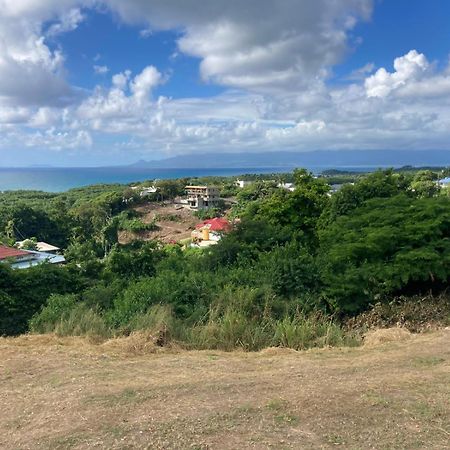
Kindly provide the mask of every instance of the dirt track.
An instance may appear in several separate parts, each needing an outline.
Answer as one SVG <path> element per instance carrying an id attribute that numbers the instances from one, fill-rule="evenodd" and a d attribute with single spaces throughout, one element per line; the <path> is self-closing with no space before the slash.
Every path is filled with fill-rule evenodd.
<path id="1" fill-rule="evenodd" d="M 288 350 L 270 349 L 260 353 L 180 352 L 167 351 L 154 354 L 127 356 L 120 344 L 107 346 L 93 345 L 82 339 L 45 336 L 22 337 L 17 339 L 0 339 L 0 447 L 5 449 L 90 448 L 220 449 L 267 448 L 330 448 L 361 449 L 450 448 L 450 329 L 406 340 L 368 348 L 319 350 L 300 353 Z"/>

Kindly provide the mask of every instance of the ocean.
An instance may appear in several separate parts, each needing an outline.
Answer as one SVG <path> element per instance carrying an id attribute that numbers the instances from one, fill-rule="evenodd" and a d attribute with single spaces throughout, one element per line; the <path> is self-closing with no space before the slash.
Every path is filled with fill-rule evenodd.
<path id="1" fill-rule="evenodd" d="M 187 177 L 224 176 L 236 176 L 246 174 L 258 174 L 291 172 L 295 167 L 225 168 L 182 168 L 178 169 L 158 168 L 142 168 L 134 167 L 112 167 L 78 168 L 0 168 L 0 192 L 11 190 L 36 190 L 50 192 L 63 192 L 73 188 L 96 184 L 111 184 L 115 183 L 126 184 L 148 180 L 161 179 L 171 179 Z M 375 166 L 317 166 L 306 168 L 316 174 L 328 169 L 337 169 L 349 171 L 371 171 L 379 168 Z"/>
<path id="2" fill-rule="evenodd" d="M 99 167 L 97 168 L 0 168 L 0 191 L 15 190 L 38 190 L 50 192 L 62 192 L 73 188 L 96 184 L 109 184 L 114 183 L 127 184 L 152 179 L 170 179 L 186 177 L 221 176 L 234 176 L 252 173 L 276 173 L 293 171 L 293 168 L 250 168 L 178 169 L 157 169 L 133 167 Z"/>

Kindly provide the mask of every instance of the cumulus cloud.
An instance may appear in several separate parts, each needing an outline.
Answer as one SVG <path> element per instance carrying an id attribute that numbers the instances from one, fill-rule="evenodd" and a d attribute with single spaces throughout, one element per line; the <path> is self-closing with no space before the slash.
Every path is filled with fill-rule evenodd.
<path id="1" fill-rule="evenodd" d="M 347 50 L 347 32 L 354 27 L 357 20 L 369 18 L 372 6 L 372 0 L 348 0 L 344 1 L 326 0 L 263 0 L 243 2 L 235 0 L 217 0 L 206 5 L 203 0 L 187 0 L 172 2 L 161 0 L 133 0 L 125 2 L 118 0 L 107 0 L 107 4 L 125 20 L 131 23 L 141 23 L 143 19 L 147 20 L 152 29 L 182 29 L 182 35 L 178 42 L 179 50 L 184 53 L 201 59 L 200 70 L 204 80 L 229 86 L 255 90 L 277 90 L 304 87 L 319 74 L 326 75 L 326 69 L 340 60 Z"/>
<path id="2" fill-rule="evenodd" d="M 109 122 L 109 128 L 112 124 L 110 119 L 119 119 L 126 126 L 130 127 L 137 117 L 145 117 L 145 109 L 151 107 L 150 103 L 152 90 L 164 81 L 162 74 L 153 66 L 147 66 L 142 71 L 133 78 L 129 70 L 112 76 L 112 85 L 110 89 L 106 89 L 98 87 L 92 96 L 86 99 L 78 108 L 76 114 L 77 118 L 81 120 L 88 121 L 89 125 L 96 129 L 100 129 L 105 122 Z M 123 125 L 119 127 L 123 130 Z"/>
<path id="3" fill-rule="evenodd" d="M 425 56 L 415 50 L 412 50 L 405 55 L 394 59 L 394 67 L 395 71 L 391 73 L 384 68 L 379 69 L 371 76 L 365 80 L 365 85 L 368 97 L 386 97 L 393 91 L 404 86 L 411 81 L 416 81 L 425 75 L 430 66 Z"/>
<path id="4" fill-rule="evenodd" d="M 372 0 L 249 0 L 244 2 L 235 0 L 185 0 L 181 1 L 153 0 L 0 0 L 0 149 L 20 145 L 27 147 L 59 149 L 89 148 L 106 140 L 110 151 L 110 142 L 120 142 L 119 149 L 153 149 L 173 153 L 215 151 L 303 150 L 353 148 L 447 148 L 450 136 L 450 67 L 440 71 L 423 54 L 413 50 L 393 60 L 393 68 L 377 68 L 370 62 L 345 77 L 342 84 L 328 82 L 329 71 L 346 56 L 349 45 L 349 35 L 356 22 L 370 17 Z M 177 53 L 199 57 L 199 72 L 204 81 L 228 87 L 225 92 L 214 97 L 178 98 L 157 97 L 158 87 L 168 79 L 149 59 L 141 73 L 133 73 L 124 66 L 123 71 L 103 80 L 103 84 L 82 95 L 66 81 L 64 49 L 49 45 L 48 40 L 75 29 L 93 5 L 107 5 L 119 19 L 145 30 L 144 36 L 162 30 L 177 30 Z M 97 74 L 107 74 L 110 70 L 96 59 L 93 69 Z"/>
<path id="5" fill-rule="evenodd" d="M 25 0 L 0 0 L 0 104 L 23 106 L 36 105 L 61 105 L 70 103 L 76 95 L 76 90 L 67 83 L 64 77 L 64 55 L 60 49 L 51 50 L 46 43 L 43 27 L 47 21 L 53 21 L 53 25 L 49 28 L 48 32 L 53 35 L 75 28 L 81 19 L 80 9 L 73 8 L 77 1 L 73 0 L 50 1 L 46 0 L 39 1 Z"/>
<path id="6" fill-rule="evenodd" d="M 137 103 L 141 104 L 147 100 L 153 88 L 161 84 L 162 80 L 162 76 L 160 72 L 153 66 L 148 66 L 139 74 L 138 74 L 130 84 L 130 88 Z"/>

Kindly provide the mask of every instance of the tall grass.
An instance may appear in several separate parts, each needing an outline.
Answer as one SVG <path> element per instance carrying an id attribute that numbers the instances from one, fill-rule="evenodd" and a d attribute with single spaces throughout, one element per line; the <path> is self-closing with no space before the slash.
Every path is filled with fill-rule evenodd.
<path id="1" fill-rule="evenodd" d="M 109 338 L 112 334 L 112 330 L 107 325 L 102 316 L 82 304 L 79 304 L 57 322 L 54 329 L 55 334 L 62 336 L 86 336 L 92 338 Z"/>
<path id="2" fill-rule="evenodd" d="M 307 316 L 299 314 L 278 320 L 268 318 L 256 319 L 250 319 L 241 312 L 229 308 L 223 315 L 210 319 L 204 324 L 198 324 L 187 329 L 183 340 L 190 348 L 199 349 L 217 349 L 228 351 L 239 349 L 250 351 L 257 351 L 270 346 L 285 347 L 300 350 L 315 347 L 353 345 L 358 345 L 358 339 L 346 331 L 328 317 L 318 314 Z"/>
<path id="3" fill-rule="evenodd" d="M 270 346 L 284 347 L 300 350 L 315 347 L 351 345 L 358 344 L 352 335 L 329 317 L 319 313 L 308 315 L 297 313 L 277 319 L 265 314 L 255 314 L 249 303 L 235 300 L 225 307 L 223 303 L 212 306 L 207 316 L 202 321 L 192 324 L 175 317 L 170 307 L 166 305 L 153 305 L 143 314 L 135 314 L 127 324 L 118 328 L 110 327 L 105 317 L 89 308 L 82 303 L 77 303 L 72 298 L 54 297 L 47 307 L 30 323 L 33 332 L 53 332 L 62 336 L 72 335 L 103 339 L 108 337 L 126 335 L 136 331 L 145 331 L 161 341 L 160 345 L 166 345 L 173 342 L 187 349 L 214 349 L 228 351 L 239 349 L 246 351 L 257 351 Z M 259 305 L 264 312 L 264 299 Z M 230 293 L 224 292 L 223 297 L 227 298 Z"/>
<path id="4" fill-rule="evenodd" d="M 60 300 L 62 296 L 54 296 L 53 301 L 30 321 L 30 328 L 32 332 L 39 333 L 47 333 L 52 332 L 60 336 L 86 336 L 94 338 L 106 338 L 112 336 L 112 331 L 107 325 L 103 317 L 99 314 L 82 303 L 77 303 L 71 299 L 65 303 L 66 309 L 61 309 L 62 303 Z"/>

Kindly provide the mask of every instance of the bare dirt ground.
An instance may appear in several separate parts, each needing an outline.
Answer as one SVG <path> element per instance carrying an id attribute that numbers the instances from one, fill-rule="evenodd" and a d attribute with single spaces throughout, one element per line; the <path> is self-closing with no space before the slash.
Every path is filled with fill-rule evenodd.
<path id="1" fill-rule="evenodd" d="M 144 240 L 159 240 L 168 243 L 174 241 L 178 241 L 191 237 L 191 232 L 200 221 L 200 219 L 196 218 L 191 210 L 183 208 L 178 205 L 169 203 L 164 205 L 156 203 L 148 203 L 134 209 L 142 214 L 142 221 L 145 223 L 150 223 L 154 221 L 158 227 L 158 230 L 143 232 L 138 235 L 125 231 L 119 232 L 119 242 L 123 244 L 128 243 L 137 237 Z"/>
<path id="2" fill-rule="evenodd" d="M 7 449 L 74 449 L 94 448 L 123 449 L 141 448 L 160 449 L 304 449 L 325 449 L 338 447 L 345 449 L 445 449 L 450 447 L 450 330 L 446 329 L 396 342 L 349 349 L 330 349 L 299 352 L 283 349 L 268 349 L 259 353 L 226 353 L 214 351 L 190 352 L 164 349 L 150 354 L 127 353 L 130 349 L 117 342 L 95 345 L 82 338 L 59 338 L 52 336 L 26 336 L 15 339 L 0 339 L 0 447 Z"/>

